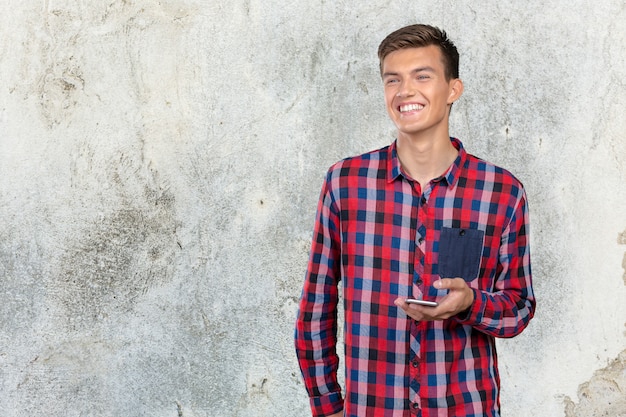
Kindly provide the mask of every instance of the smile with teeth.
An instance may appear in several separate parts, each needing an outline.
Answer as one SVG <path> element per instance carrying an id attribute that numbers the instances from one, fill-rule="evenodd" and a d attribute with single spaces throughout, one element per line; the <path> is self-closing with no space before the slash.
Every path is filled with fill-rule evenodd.
<path id="1" fill-rule="evenodd" d="M 424 105 L 412 103 L 414 104 L 408 104 L 402 105 L 398 108 L 401 113 L 406 112 L 422 110 L 425 107 L 423 106 Z"/>

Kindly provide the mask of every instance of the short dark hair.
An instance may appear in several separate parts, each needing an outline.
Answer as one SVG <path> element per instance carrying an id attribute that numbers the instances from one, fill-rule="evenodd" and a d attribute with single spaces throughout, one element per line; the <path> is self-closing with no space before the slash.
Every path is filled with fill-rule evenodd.
<path id="1" fill-rule="evenodd" d="M 422 24 L 415 24 L 404 27 L 393 32 L 386 37 L 381 43 L 378 49 L 378 55 L 380 62 L 380 70 L 382 75 L 383 62 L 386 56 L 395 51 L 408 48 L 424 47 L 434 45 L 438 47 L 441 52 L 447 81 L 454 79 L 459 78 L 459 55 L 455 46 L 447 36 L 446 32 L 436 27 Z"/>

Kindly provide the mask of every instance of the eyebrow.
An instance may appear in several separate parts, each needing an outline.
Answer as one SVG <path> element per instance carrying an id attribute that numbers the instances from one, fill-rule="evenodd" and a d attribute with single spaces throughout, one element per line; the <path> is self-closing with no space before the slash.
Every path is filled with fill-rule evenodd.
<path id="1" fill-rule="evenodd" d="M 429 66 L 425 66 L 423 67 L 417 67 L 410 71 L 411 74 L 413 74 L 421 72 L 429 72 L 434 73 L 436 72 L 434 68 Z M 382 78 L 388 77 L 391 76 L 396 76 L 400 74 L 396 72 L 386 72 L 382 74 Z"/>
<path id="2" fill-rule="evenodd" d="M 426 67 L 419 67 L 412 70 L 411 73 L 426 72 L 432 72 L 432 73 L 436 72 L 434 68 L 429 66 L 424 66 Z"/>

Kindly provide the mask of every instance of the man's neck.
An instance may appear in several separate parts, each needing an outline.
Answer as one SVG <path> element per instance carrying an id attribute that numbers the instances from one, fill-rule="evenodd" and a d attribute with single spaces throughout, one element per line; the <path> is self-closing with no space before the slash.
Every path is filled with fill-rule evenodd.
<path id="1" fill-rule="evenodd" d="M 446 131 L 446 135 L 439 135 L 435 138 L 413 137 L 402 135 L 398 135 L 397 146 L 398 156 L 403 170 L 412 178 L 421 184 L 422 189 L 432 180 L 442 175 L 447 170 L 457 157 L 458 151 L 452 144 Z"/>

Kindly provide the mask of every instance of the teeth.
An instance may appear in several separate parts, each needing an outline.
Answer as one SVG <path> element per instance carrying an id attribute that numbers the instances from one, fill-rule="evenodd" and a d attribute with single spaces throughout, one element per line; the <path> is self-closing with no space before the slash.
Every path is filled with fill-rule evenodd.
<path id="1" fill-rule="evenodd" d="M 423 105 L 415 104 L 406 104 L 408 105 L 404 105 L 400 106 L 400 112 L 404 112 L 420 110 L 424 108 L 424 106 Z"/>

